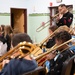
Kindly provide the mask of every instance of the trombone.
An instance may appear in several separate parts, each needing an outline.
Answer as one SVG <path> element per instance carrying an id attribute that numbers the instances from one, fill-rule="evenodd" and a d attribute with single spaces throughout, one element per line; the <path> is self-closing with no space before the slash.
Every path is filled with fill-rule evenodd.
<path id="1" fill-rule="evenodd" d="M 63 26 L 61 26 L 54 31 L 51 35 L 47 36 L 44 40 L 39 43 L 39 46 L 41 46 L 51 37 L 52 37 L 57 33 L 64 30 L 68 32 L 69 32 L 70 28 L 65 25 Z"/>
<path id="2" fill-rule="evenodd" d="M 43 25 L 39 26 L 36 30 L 36 32 L 40 32 L 41 31 L 45 28 L 51 24 L 45 25 L 50 22 L 50 20 L 53 20 L 55 18 L 60 14 L 62 13 L 60 12 L 58 13 L 53 16 L 50 15 L 50 19 L 49 21 L 45 22 Z M 71 6 L 67 7 L 67 10 L 70 11 L 71 10 Z"/>
<path id="3" fill-rule="evenodd" d="M 51 24 L 45 25 L 50 22 L 50 20 L 46 22 L 42 25 L 40 26 L 36 29 L 36 32 L 40 32 L 41 31 L 45 28 Z"/>
<path id="4" fill-rule="evenodd" d="M 25 42 L 21 42 L 16 46 L 8 51 L 7 53 L 0 57 L 0 62 L 4 61 L 2 60 L 9 57 L 14 53 L 18 51 L 20 50 L 18 49 L 24 49 L 30 51 L 28 52 L 32 52 L 36 46 L 32 44 L 29 42 L 23 41 Z"/>
<path id="5" fill-rule="evenodd" d="M 41 52 L 42 54 L 42 50 L 41 49 L 44 43 L 50 38 L 54 36 L 55 36 L 55 34 L 59 32 L 64 30 L 68 32 L 70 29 L 65 25 L 63 26 L 61 26 L 55 30 L 52 34 L 48 36 L 42 41 L 37 45 L 39 47 L 36 47 L 34 51 L 31 52 L 32 55 L 36 55 L 36 56 L 40 54 Z"/>
<path id="6" fill-rule="evenodd" d="M 52 48 L 46 52 L 42 54 L 37 56 L 31 55 L 31 58 L 35 59 L 38 62 L 39 65 L 43 64 L 46 59 L 44 61 L 40 62 L 40 58 L 41 58 L 46 55 L 52 52 L 52 51 L 54 51 L 62 46 L 63 46 L 74 40 L 75 40 L 75 38 L 71 39 L 53 48 Z M 75 44 L 73 46 L 75 46 Z M 64 50 L 63 50 L 64 51 Z M 61 51 L 62 52 L 62 51 Z M 39 63 L 40 62 L 40 63 Z"/>
<path id="7" fill-rule="evenodd" d="M 45 28 L 51 24 L 46 24 L 50 22 L 50 20 L 46 22 L 42 25 L 40 26 L 36 29 L 36 32 L 40 32 L 41 31 Z M 54 16 L 50 16 L 51 20 L 57 17 L 60 13 L 55 14 Z"/>

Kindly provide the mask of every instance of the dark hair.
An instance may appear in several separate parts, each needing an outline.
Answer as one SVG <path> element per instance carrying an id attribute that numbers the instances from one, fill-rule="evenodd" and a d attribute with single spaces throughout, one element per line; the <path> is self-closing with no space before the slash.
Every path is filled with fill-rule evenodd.
<path id="1" fill-rule="evenodd" d="M 0 41 L 4 43 L 2 44 L 5 44 L 7 42 L 5 38 L 4 39 L 3 35 L 0 35 Z"/>
<path id="2" fill-rule="evenodd" d="M 66 5 L 65 4 L 61 4 L 57 7 L 61 6 L 61 7 L 65 6 L 66 8 Z"/>
<path id="3" fill-rule="evenodd" d="M 50 26 L 49 29 L 54 32 L 58 27 L 59 26 L 54 25 L 52 26 Z"/>
<path id="4" fill-rule="evenodd" d="M 17 33 L 19 34 L 15 34 L 12 38 L 12 43 L 13 47 L 17 45 L 21 42 L 26 41 L 27 42 L 31 42 L 32 44 L 32 41 L 30 37 L 30 36 L 25 33 Z"/>
<path id="5" fill-rule="evenodd" d="M 60 32 L 59 32 L 55 35 L 55 39 L 59 40 L 63 40 L 61 41 L 65 42 L 71 39 L 71 37 L 70 33 L 69 33 L 66 31 L 62 31 Z"/>

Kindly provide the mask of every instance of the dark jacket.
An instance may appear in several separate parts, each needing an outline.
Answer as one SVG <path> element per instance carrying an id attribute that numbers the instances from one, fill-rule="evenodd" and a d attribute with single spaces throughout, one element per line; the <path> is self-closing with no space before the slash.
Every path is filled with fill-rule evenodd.
<path id="1" fill-rule="evenodd" d="M 50 60 L 50 72 L 49 70 L 48 75 L 61 75 L 61 73 L 62 67 L 64 62 L 75 54 L 74 51 L 72 54 L 71 50 L 65 50 L 64 52 L 60 53 L 56 61 L 53 60 L 55 59 Z"/>
<path id="2" fill-rule="evenodd" d="M 20 75 L 29 71 L 34 70 L 37 66 L 37 65 L 35 60 L 30 61 L 32 60 L 28 60 L 21 58 L 19 59 L 13 59 L 6 65 L 4 67 L 0 74 L 1 75 Z"/>
<path id="3" fill-rule="evenodd" d="M 50 48 L 55 45 L 55 39 L 54 36 L 51 40 L 50 38 L 49 40 L 46 44 L 46 48 Z"/>
<path id="4" fill-rule="evenodd" d="M 56 23 L 58 27 L 60 26 L 67 25 L 69 28 L 72 23 L 73 19 L 73 14 L 69 12 L 68 12 L 66 13 L 65 13 L 61 19 Z"/>

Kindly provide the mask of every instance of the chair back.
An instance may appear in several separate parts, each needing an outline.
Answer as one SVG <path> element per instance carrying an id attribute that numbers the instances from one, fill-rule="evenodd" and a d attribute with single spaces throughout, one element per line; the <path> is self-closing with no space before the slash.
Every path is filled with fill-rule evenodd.
<path id="1" fill-rule="evenodd" d="M 40 67 L 36 68 L 36 69 L 26 73 L 22 74 L 23 75 L 46 75 L 46 69 L 43 67 Z"/>
<path id="2" fill-rule="evenodd" d="M 69 59 L 64 62 L 62 70 L 61 75 L 73 75 L 74 73 L 75 65 L 74 58 L 75 60 L 75 55 L 73 56 Z"/>

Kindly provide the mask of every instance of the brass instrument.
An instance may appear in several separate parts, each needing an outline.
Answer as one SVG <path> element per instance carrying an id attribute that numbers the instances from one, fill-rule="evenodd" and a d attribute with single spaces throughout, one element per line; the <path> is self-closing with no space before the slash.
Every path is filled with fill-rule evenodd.
<path id="1" fill-rule="evenodd" d="M 36 32 L 40 32 L 41 31 L 45 28 L 51 24 L 47 24 L 51 21 L 50 20 L 46 22 L 42 25 L 40 26 L 36 29 Z M 58 16 L 58 15 L 62 13 L 60 12 L 58 13 L 53 16 L 50 15 L 50 19 L 52 20 Z M 68 8 L 67 6 L 67 10 L 70 11 L 71 9 L 70 5 Z"/>
<path id="2" fill-rule="evenodd" d="M 35 50 L 30 53 L 30 54 L 36 56 L 43 54 L 43 50 L 39 47 L 37 47 L 34 49 Z M 50 48 L 45 48 L 46 51 L 50 50 L 51 49 L 52 49 L 58 45 L 56 44 Z"/>
<path id="3" fill-rule="evenodd" d="M 35 59 L 38 62 L 39 65 L 41 65 L 41 63 L 39 63 L 40 61 L 38 60 L 45 55 L 49 54 L 51 52 L 55 50 L 60 47 L 72 41 L 72 40 L 75 40 L 75 39 L 70 39 L 70 40 L 58 46 L 56 46 L 56 44 L 54 45 L 54 47 L 53 47 L 51 49 L 44 53 L 35 57 L 34 55 L 32 56 L 32 54 L 30 52 L 32 52 L 37 47 L 30 43 L 29 43 L 30 45 L 27 45 L 27 46 L 31 46 L 31 49 L 28 48 L 25 48 L 26 46 L 25 45 L 26 45 L 26 42 L 23 42 L 19 44 L 15 47 L 13 49 L 6 53 L 4 56 L 0 57 L 0 62 L 2 62 L 4 58 L 6 58 L 8 55 L 11 55 L 15 50 L 17 50 L 21 52 L 20 55 L 23 57 L 22 54 L 25 54 L 23 53 L 22 49 L 24 49 L 25 52 L 25 49 L 28 50 L 29 53 L 28 54 L 31 54 L 30 56 L 31 56 L 31 58 Z M 2 67 L 0 63 L 0 69 L 2 69 Z M 29 51 L 31 51 L 29 52 Z M 24 56 L 25 57 L 25 55 Z M 27 43 L 28 44 L 28 43 Z M 43 63 L 43 62 L 42 63 Z"/>
<path id="4" fill-rule="evenodd" d="M 39 63 L 38 65 L 40 66 L 44 66 L 42 65 L 48 60 L 46 56 L 43 56 L 42 58 L 38 60 L 38 64 Z M 72 47 L 73 46 L 75 46 L 75 42 L 74 45 L 73 43 L 70 47 L 67 43 L 66 45 L 67 47 L 61 51 L 61 53 L 66 50 Z"/>
<path id="5" fill-rule="evenodd" d="M 26 55 L 30 53 L 35 49 L 36 45 L 34 45 L 29 42 L 24 41 L 24 42 L 19 43 L 19 44 L 7 52 L 7 53 L 0 57 L 0 71 L 2 68 L 2 63 L 4 59 L 10 59 L 15 58 L 21 55 L 22 55 L 22 51 L 23 49 Z M 20 54 L 18 54 L 19 51 Z"/>
<path id="6" fill-rule="evenodd" d="M 51 19 L 53 19 L 57 17 L 60 13 L 55 14 L 54 16 L 50 16 Z"/>
<path id="7" fill-rule="evenodd" d="M 61 26 L 57 29 L 49 36 L 43 40 L 43 41 L 38 44 L 34 51 L 33 51 L 30 53 L 36 56 L 43 53 L 43 50 L 41 49 L 43 44 L 49 39 L 54 36 L 55 36 L 55 34 L 61 31 L 66 30 L 64 31 L 69 31 L 69 28 L 65 25 L 63 26 Z"/>
<path id="8" fill-rule="evenodd" d="M 19 48 L 25 46 L 24 49 L 29 50 L 29 52 L 33 51 L 36 46 L 35 46 L 32 44 L 28 42 L 25 41 L 20 43 L 19 44 L 7 52 L 7 53 L 0 57 L 0 62 L 4 59 L 8 57 L 8 56 L 12 56 L 10 55 L 17 50 L 17 52 Z"/>
<path id="9" fill-rule="evenodd" d="M 50 20 L 44 23 L 44 24 L 38 27 L 38 28 L 36 29 L 36 32 L 39 32 L 51 24 L 47 24 L 48 23 L 50 22 Z M 46 24 L 47 24 L 47 25 Z"/>
<path id="10" fill-rule="evenodd" d="M 69 32 L 73 35 L 75 35 L 75 27 L 70 27 L 70 31 Z"/>
<path id="11" fill-rule="evenodd" d="M 75 40 L 75 38 L 73 39 L 71 39 L 67 41 L 62 44 L 55 47 L 42 54 L 37 56 L 31 55 L 31 57 L 37 61 L 39 65 L 42 64 L 38 62 L 40 62 L 39 59 L 48 54 L 55 50 L 68 43 L 74 40 Z M 43 61 L 42 63 L 44 63 Z"/>
<path id="12" fill-rule="evenodd" d="M 40 42 L 39 46 L 41 46 L 49 39 L 51 38 L 49 37 L 52 37 L 57 33 L 61 31 L 65 31 L 64 30 L 68 32 L 69 32 L 70 28 L 65 25 L 63 26 L 61 26 L 57 29 L 49 36 L 46 38 L 41 42 Z"/>

